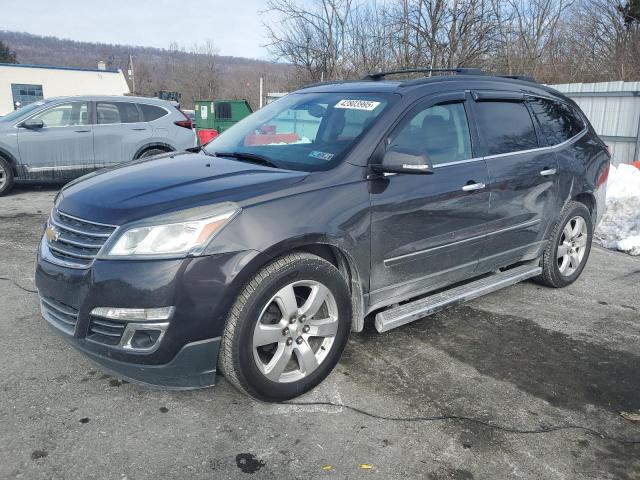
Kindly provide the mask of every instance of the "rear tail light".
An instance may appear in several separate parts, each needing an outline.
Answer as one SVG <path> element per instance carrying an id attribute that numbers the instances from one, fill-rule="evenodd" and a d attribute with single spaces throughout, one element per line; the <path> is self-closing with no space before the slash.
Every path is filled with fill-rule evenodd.
<path id="1" fill-rule="evenodd" d="M 192 121 L 180 108 L 176 107 L 179 112 L 181 113 L 184 118 L 184 120 L 176 121 L 173 123 L 176 125 L 184 128 L 191 129 L 193 128 L 193 125 Z"/>
<path id="2" fill-rule="evenodd" d="M 610 164 L 607 164 L 606 166 L 598 178 L 597 182 L 597 186 L 599 187 L 607 182 L 609 172 L 610 168 Z"/>

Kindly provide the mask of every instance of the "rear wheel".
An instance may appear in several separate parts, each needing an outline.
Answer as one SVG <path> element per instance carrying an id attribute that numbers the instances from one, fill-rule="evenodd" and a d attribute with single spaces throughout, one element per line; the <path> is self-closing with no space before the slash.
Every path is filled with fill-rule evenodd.
<path id="1" fill-rule="evenodd" d="M 351 320 L 351 305 L 347 286 L 342 276 L 334 266 L 320 257 L 304 253 L 293 253 L 272 262 L 255 275 L 239 296 L 229 314 L 222 340 L 219 363 L 224 374 L 231 383 L 242 392 L 262 401 L 283 401 L 305 393 L 320 383 L 331 371 L 338 361 L 347 341 Z"/>
<path id="2" fill-rule="evenodd" d="M 572 201 L 568 203 L 562 212 L 559 220 L 553 230 L 543 256 L 541 264 L 544 272 L 536 279 L 545 285 L 557 288 L 564 287 L 574 282 L 580 275 L 585 266 L 590 253 L 593 231 L 593 221 L 590 213 L 584 204 Z"/>
<path id="3" fill-rule="evenodd" d="M 0 158 L 0 196 L 8 192 L 12 188 L 14 181 L 14 176 L 12 168 L 8 161 L 1 157 Z"/>

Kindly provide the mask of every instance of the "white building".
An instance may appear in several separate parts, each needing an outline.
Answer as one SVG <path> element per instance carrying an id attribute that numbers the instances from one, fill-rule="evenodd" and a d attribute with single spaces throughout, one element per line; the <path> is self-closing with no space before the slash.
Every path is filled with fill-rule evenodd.
<path id="1" fill-rule="evenodd" d="M 13 64 L 6 64 L 0 63 L 0 117 L 14 110 L 17 104 L 23 106 L 41 99 L 62 96 L 85 95 L 124 95 L 130 93 L 128 85 L 121 70 L 107 70 L 102 63 L 97 69 Z"/>

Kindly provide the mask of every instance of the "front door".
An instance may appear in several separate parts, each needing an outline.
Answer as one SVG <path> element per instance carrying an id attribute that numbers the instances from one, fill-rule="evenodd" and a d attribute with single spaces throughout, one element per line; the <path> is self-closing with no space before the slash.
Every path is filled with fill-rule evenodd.
<path id="1" fill-rule="evenodd" d="M 432 174 L 397 174 L 371 180 L 371 256 L 370 305 L 374 307 L 405 299 L 413 295 L 435 289 L 473 275 L 484 242 L 483 233 L 489 210 L 488 173 L 484 159 L 475 157 L 470 128 L 465 107 L 465 94 L 461 92 L 437 97 L 421 102 L 408 113 L 385 143 L 388 147 L 399 146 L 428 155 L 434 167 Z"/>
<path id="2" fill-rule="evenodd" d="M 491 201 L 487 238 L 479 269 L 485 272 L 536 256 L 544 243 L 544 236 L 551 223 L 557 220 L 557 202 L 558 198 L 557 177 L 557 158 L 553 150 L 546 148 L 539 140 L 531 113 L 524 100 L 524 95 L 517 93 L 512 95 L 494 92 L 474 92 L 474 112 L 489 174 Z"/>
<path id="3" fill-rule="evenodd" d="M 18 140 L 20 159 L 25 169 L 27 178 L 42 179 L 69 179 L 77 177 L 94 169 L 93 132 L 90 124 L 88 102 L 82 101 L 75 101 L 58 104 L 47 109 L 30 118 L 43 120 L 43 127 L 38 129 L 18 128 Z"/>

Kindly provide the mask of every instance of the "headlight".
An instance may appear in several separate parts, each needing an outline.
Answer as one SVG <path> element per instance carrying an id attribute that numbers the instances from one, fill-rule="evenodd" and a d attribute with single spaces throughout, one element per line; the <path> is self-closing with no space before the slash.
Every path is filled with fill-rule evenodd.
<path id="1" fill-rule="evenodd" d="M 120 235 L 108 250 L 107 255 L 113 257 L 140 256 L 175 256 L 200 255 L 214 235 L 233 217 L 240 211 L 236 204 L 226 203 L 212 208 L 207 208 L 209 215 L 203 218 L 197 218 L 176 222 L 159 223 L 163 219 L 167 220 L 178 217 L 189 217 L 191 213 L 203 213 L 203 208 L 156 218 L 148 224 L 130 227 Z"/>

